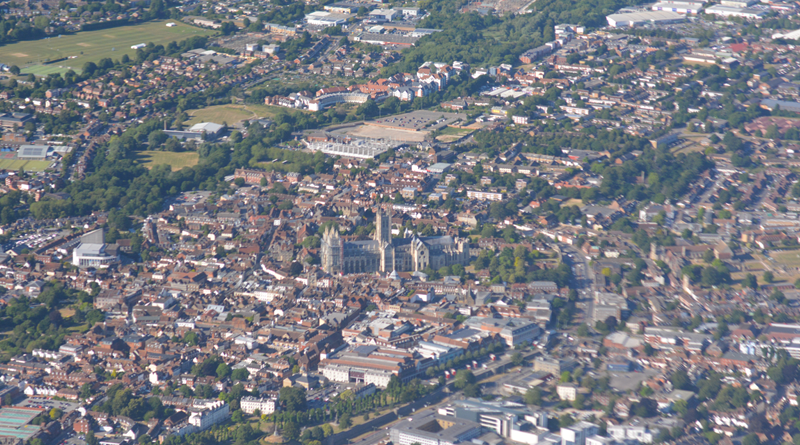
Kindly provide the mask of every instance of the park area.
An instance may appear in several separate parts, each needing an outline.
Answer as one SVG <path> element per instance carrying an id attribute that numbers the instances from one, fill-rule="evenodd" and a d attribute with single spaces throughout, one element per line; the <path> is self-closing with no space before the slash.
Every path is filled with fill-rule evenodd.
<path id="1" fill-rule="evenodd" d="M 151 170 L 154 166 L 164 164 L 169 165 L 173 171 L 177 171 L 187 167 L 191 167 L 198 164 L 199 156 L 197 152 L 179 152 L 157 151 L 141 151 L 136 153 L 136 162 Z"/>
<path id="2" fill-rule="evenodd" d="M 37 160 L 15 159 L 0 158 L 0 170 L 5 170 L 18 171 L 21 169 L 28 172 L 38 172 L 46 170 L 55 161 Z"/>
<path id="3" fill-rule="evenodd" d="M 231 125 L 246 119 L 265 118 L 269 118 L 274 117 L 278 112 L 287 111 L 280 107 L 257 104 L 238 105 L 230 104 L 228 105 L 219 105 L 188 111 L 190 119 L 184 124 L 191 125 L 204 122 L 212 122 L 220 124 L 224 122 Z"/>
<path id="4" fill-rule="evenodd" d="M 56 36 L 33 41 L 23 41 L 0 47 L 0 63 L 19 66 L 23 73 L 30 73 L 41 76 L 53 73 L 63 73 L 71 69 L 76 72 L 80 73 L 85 63 L 90 62 L 96 63 L 102 58 L 120 59 L 125 53 L 130 57 L 135 56 L 136 50 L 130 47 L 142 43 L 167 44 L 173 41 L 179 42 L 191 37 L 212 35 L 215 31 L 199 28 L 175 20 L 173 28 L 165 25 L 171 21 L 160 20 L 139 24 L 99 30 L 80 32 L 72 35 Z M 67 57 L 67 59 L 47 64 L 46 62 Z"/>

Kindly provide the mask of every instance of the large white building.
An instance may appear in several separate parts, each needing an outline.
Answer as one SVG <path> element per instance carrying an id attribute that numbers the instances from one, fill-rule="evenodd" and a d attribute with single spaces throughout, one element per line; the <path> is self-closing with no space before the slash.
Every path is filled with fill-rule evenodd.
<path id="1" fill-rule="evenodd" d="M 421 445 L 453 445 L 461 443 L 469 443 L 472 439 L 481 435 L 482 429 L 481 425 L 475 422 L 450 416 L 442 416 L 431 410 L 423 413 L 419 413 L 405 421 L 399 422 L 390 428 L 390 437 L 392 442 L 397 445 L 411 445 L 417 443 Z"/>
<path id="2" fill-rule="evenodd" d="M 562 445 L 586 445 L 586 440 L 587 438 L 598 434 L 599 430 L 599 426 L 585 421 L 580 421 L 569 427 L 561 428 Z"/>
<path id="3" fill-rule="evenodd" d="M 368 370 L 358 367 L 352 367 L 335 364 L 328 364 L 321 368 L 322 373 L 324 377 L 332 381 L 345 383 L 350 382 L 362 382 L 365 384 L 373 384 L 378 387 L 383 388 L 387 387 L 393 373 L 386 370 Z"/>
<path id="4" fill-rule="evenodd" d="M 739 17 L 749 19 L 760 19 L 765 14 L 764 10 L 749 8 L 743 8 L 731 6 L 719 5 L 715 5 L 704 10 L 708 14 L 717 15 L 725 17 Z"/>
<path id="5" fill-rule="evenodd" d="M 322 26 L 326 27 L 342 25 L 346 23 L 354 14 L 342 14 L 325 11 L 316 11 L 306 15 L 305 18 L 306 23 L 313 26 Z"/>
<path id="6" fill-rule="evenodd" d="M 440 363 L 444 363 L 460 355 L 464 354 L 464 349 L 460 348 L 456 348 L 424 341 L 420 341 L 417 347 L 417 351 L 422 357 L 435 359 Z"/>
<path id="7" fill-rule="evenodd" d="M 620 425 L 609 425 L 607 430 L 609 435 L 618 441 L 624 442 L 631 441 L 636 441 L 642 443 L 652 443 L 658 431 L 652 431 L 646 426 Z"/>
<path id="8" fill-rule="evenodd" d="M 370 140 L 348 138 L 340 141 L 336 140 L 333 141 L 305 142 L 308 148 L 313 151 L 321 151 L 326 154 L 332 156 L 340 156 L 348 158 L 369 159 L 373 159 L 383 153 L 391 149 L 395 149 L 403 145 L 392 141 Z"/>
<path id="9" fill-rule="evenodd" d="M 667 11 L 626 11 L 624 10 L 619 13 L 608 15 L 607 20 L 610 27 L 633 27 L 649 23 L 657 24 L 681 22 L 686 18 L 677 12 Z"/>
<path id="10" fill-rule="evenodd" d="M 274 413 L 277 409 L 277 404 L 276 400 L 269 398 L 260 398 L 249 396 L 241 398 L 240 405 L 242 411 L 248 414 L 253 414 L 256 410 L 260 411 L 262 415 L 268 415 Z"/>
<path id="11" fill-rule="evenodd" d="M 511 439 L 512 441 L 529 444 L 541 444 L 546 441 L 541 438 L 541 434 L 547 430 L 548 420 L 546 412 L 542 411 L 536 411 L 512 402 L 486 402 L 475 399 L 458 400 L 439 408 L 438 414 L 444 416 L 450 416 L 478 423 L 483 427 L 491 430 L 502 437 Z"/>
<path id="12" fill-rule="evenodd" d="M 669 11 L 684 14 L 697 14 L 704 7 L 704 3 L 700 2 L 670 0 L 666 0 L 654 4 L 651 9 L 654 11 Z"/>
<path id="13" fill-rule="evenodd" d="M 200 408 L 193 409 L 189 417 L 188 423 L 193 426 L 199 431 L 207 429 L 216 424 L 226 421 L 230 415 L 229 405 L 223 401 L 214 401 Z"/>
<path id="14" fill-rule="evenodd" d="M 111 247 L 104 242 L 104 229 L 97 229 L 82 236 L 78 245 L 73 251 L 73 265 L 83 268 L 88 267 L 102 268 L 107 267 L 120 261 L 118 253 L 115 247 Z"/>

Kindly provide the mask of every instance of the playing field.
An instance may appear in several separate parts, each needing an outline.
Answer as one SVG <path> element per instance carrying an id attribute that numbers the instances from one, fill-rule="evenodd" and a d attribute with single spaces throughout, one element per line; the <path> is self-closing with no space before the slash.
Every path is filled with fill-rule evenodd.
<path id="1" fill-rule="evenodd" d="M 771 257 L 780 265 L 788 267 L 800 267 L 800 250 L 788 250 L 784 251 L 776 251 L 770 252 Z"/>
<path id="2" fill-rule="evenodd" d="M 197 164 L 199 160 L 199 155 L 195 152 L 178 152 L 150 151 L 141 151 L 136 153 L 136 161 L 149 169 L 157 165 L 166 164 L 170 166 L 173 171 L 177 171 L 187 167 L 191 167 Z"/>
<path id="3" fill-rule="evenodd" d="M 230 125 L 245 119 L 251 119 L 257 117 L 256 113 L 248 110 L 240 105 L 218 105 L 195 110 L 187 111 L 191 118 L 185 123 L 191 125 L 202 122 L 212 122 L 220 124 L 224 122 Z"/>
<path id="4" fill-rule="evenodd" d="M 288 112 L 289 110 L 280 107 L 258 104 L 236 105 L 231 104 L 229 105 L 219 105 L 188 111 L 190 118 L 185 124 L 191 125 L 203 122 L 212 122 L 220 124 L 225 122 L 230 126 L 245 119 L 262 118 L 267 118 L 275 116 L 280 111 Z"/>
<path id="5" fill-rule="evenodd" d="M 103 58 L 119 59 L 125 54 L 132 58 L 137 51 L 130 47 L 141 43 L 167 44 L 173 41 L 179 42 L 193 36 L 201 36 L 212 35 L 214 31 L 195 27 L 178 21 L 152 21 L 146 23 L 100 30 L 81 32 L 61 37 L 51 37 L 34 41 L 26 41 L 0 46 L 0 63 L 19 66 L 23 73 L 32 73 L 38 75 L 44 75 L 52 73 L 63 73 L 70 69 L 80 73 L 85 62 L 97 62 Z M 74 56 L 76 57 L 44 66 L 45 61 Z M 165 27 L 168 22 L 176 23 L 175 27 Z"/>
<path id="6" fill-rule="evenodd" d="M 7 170 L 13 170 L 18 171 L 21 167 L 26 171 L 44 171 L 51 165 L 53 161 L 26 160 L 22 159 L 0 159 L 0 170 L 4 169 Z"/>

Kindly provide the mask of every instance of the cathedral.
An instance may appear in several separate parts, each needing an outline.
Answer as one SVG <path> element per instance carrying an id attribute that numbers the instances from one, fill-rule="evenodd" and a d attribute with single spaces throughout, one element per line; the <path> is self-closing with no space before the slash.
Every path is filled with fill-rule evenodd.
<path id="1" fill-rule="evenodd" d="M 321 244 L 321 259 L 323 271 L 333 274 L 339 273 L 344 274 L 381 272 L 383 273 L 417 271 L 430 267 L 435 270 L 456 264 L 467 265 L 470 258 L 468 241 L 448 236 L 419 237 L 415 235 L 407 238 L 393 239 L 391 235 L 391 217 L 379 209 L 376 218 L 376 232 L 373 240 L 345 241 L 340 237 L 337 227 L 329 227 L 323 234 Z"/>

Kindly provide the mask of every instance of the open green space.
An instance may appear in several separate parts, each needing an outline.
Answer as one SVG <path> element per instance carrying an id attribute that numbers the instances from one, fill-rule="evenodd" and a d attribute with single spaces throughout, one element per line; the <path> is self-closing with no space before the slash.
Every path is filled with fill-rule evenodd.
<path id="1" fill-rule="evenodd" d="M 173 171 L 177 171 L 186 167 L 191 167 L 197 164 L 199 160 L 199 156 L 197 152 L 176 152 L 154 151 L 140 151 L 136 153 L 135 160 L 142 165 L 149 169 L 157 165 L 166 164 L 170 166 Z"/>
<path id="2" fill-rule="evenodd" d="M 247 109 L 241 105 L 217 105 L 195 110 L 187 111 L 191 118 L 185 123 L 188 125 L 204 122 L 212 122 L 220 124 L 224 122 L 230 125 L 243 120 L 257 117 L 256 113 Z"/>
<path id="3" fill-rule="evenodd" d="M 228 104 L 226 105 L 217 105 L 195 110 L 189 110 L 188 113 L 190 117 L 185 123 L 188 125 L 204 122 L 212 122 L 220 124 L 225 122 L 230 126 L 245 119 L 262 118 L 268 118 L 273 117 L 281 111 L 288 111 L 280 107 L 267 105 L 254 104 L 240 105 Z"/>
<path id="4" fill-rule="evenodd" d="M 436 138 L 437 141 L 444 142 L 451 142 L 455 141 L 468 134 L 474 131 L 473 129 L 459 128 L 448 126 L 438 131 L 438 135 Z"/>
<path id="5" fill-rule="evenodd" d="M 461 136 L 468 133 L 474 131 L 471 129 L 460 128 L 449 126 L 441 129 L 438 133 L 440 135 L 454 135 Z"/>
<path id="6" fill-rule="evenodd" d="M 21 167 L 26 171 L 44 171 L 50 166 L 53 161 L 30 160 L 20 159 L 0 159 L 0 169 L 19 171 Z"/>
<path id="7" fill-rule="evenodd" d="M 776 251 L 770 252 L 770 256 L 775 259 L 778 264 L 789 267 L 800 267 L 800 250 L 787 250 L 785 251 Z"/>
<path id="8" fill-rule="evenodd" d="M 32 73 L 38 75 L 67 72 L 70 68 L 79 73 L 86 62 L 97 62 L 103 58 L 119 59 L 125 54 L 132 58 L 137 51 L 130 47 L 141 43 L 167 44 L 173 41 L 179 42 L 193 36 L 203 36 L 212 35 L 214 31 L 200 28 L 172 20 L 160 20 L 139 24 L 99 30 L 81 32 L 60 37 L 56 36 L 38 40 L 18 42 L 0 47 L 0 63 L 19 66 L 23 73 Z M 44 62 L 65 57 L 75 57 L 47 65 Z M 165 26 L 171 21 L 177 25 L 173 27 Z"/>

